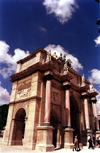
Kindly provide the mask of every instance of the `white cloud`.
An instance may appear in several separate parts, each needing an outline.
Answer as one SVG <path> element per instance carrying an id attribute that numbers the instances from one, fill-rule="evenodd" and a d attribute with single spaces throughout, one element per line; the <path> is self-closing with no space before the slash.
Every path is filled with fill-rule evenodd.
<path id="1" fill-rule="evenodd" d="M 6 91 L 8 90 L 2 87 L 1 86 L 0 84 L 0 105 L 7 104 L 10 102 L 10 95 L 8 91 Z M 0 83 L 1 85 L 1 81 Z"/>
<path id="2" fill-rule="evenodd" d="M 63 24 L 69 20 L 72 16 L 72 13 L 76 11 L 74 10 L 79 7 L 78 6 L 75 1 L 76 0 L 44 0 L 43 5 L 45 5 L 47 13 L 48 14 L 52 14 L 53 12 L 61 24 Z"/>
<path id="3" fill-rule="evenodd" d="M 100 84 L 100 70 L 96 69 L 92 69 L 90 72 L 91 74 L 92 75 L 88 77 L 89 82 L 92 82 L 93 79 L 94 84 Z"/>
<path id="4" fill-rule="evenodd" d="M 83 65 L 82 67 L 81 63 L 79 63 L 78 59 L 72 55 L 68 53 L 69 52 L 65 50 L 62 46 L 58 45 L 57 46 L 55 45 L 49 44 L 49 45 L 44 48 L 44 49 L 48 51 L 51 50 L 51 54 L 53 54 L 55 51 L 58 57 L 60 56 L 60 53 L 62 53 L 62 55 L 66 55 L 66 60 L 69 59 L 71 59 L 72 63 L 73 61 L 72 65 L 73 69 L 77 71 L 82 70 L 83 69 Z"/>
<path id="5" fill-rule="evenodd" d="M 19 48 L 14 50 L 14 55 L 13 56 L 8 53 L 10 48 L 10 46 L 3 41 L 0 41 L 0 63 L 6 64 L 7 66 L 1 69 L 0 68 L 0 73 L 3 77 L 5 79 L 11 75 L 12 75 L 13 71 L 15 73 L 17 65 L 16 62 L 21 59 L 29 55 L 29 51 L 26 51 L 26 52 L 23 50 L 19 49 Z"/>
<path id="6" fill-rule="evenodd" d="M 98 46 L 100 46 L 100 36 L 99 36 L 94 40 L 96 44 L 96 48 Z"/>
<path id="7" fill-rule="evenodd" d="M 39 27 L 40 31 L 42 32 L 46 32 L 47 30 L 47 29 L 43 27 Z"/>

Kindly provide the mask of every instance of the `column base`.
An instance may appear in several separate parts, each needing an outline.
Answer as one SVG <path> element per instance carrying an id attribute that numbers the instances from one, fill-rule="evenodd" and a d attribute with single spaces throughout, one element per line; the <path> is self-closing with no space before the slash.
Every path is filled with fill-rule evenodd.
<path id="1" fill-rule="evenodd" d="M 36 145 L 36 150 L 44 152 L 47 152 L 54 151 L 54 146 L 52 145 L 39 144 Z"/>
<path id="2" fill-rule="evenodd" d="M 28 141 L 23 140 L 23 147 L 27 149 L 35 150 L 36 144 L 37 143 L 26 142 Z"/>
<path id="3" fill-rule="evenodd" d="M 54 151 L 54 147 L 52 143 L 52 137 L 53 129 L 55 129 L 51 126 L 38 126 L 37 129 L 37 139 L 36 150 L 46 152 L 50 151 Z"/>
<path id="4" fill-rule="evenodd" d="M 74 145 L 73 142 L 73 133 L 74 129 L 70 128 L 65 128 L 64 131 L 65 132 L 64 139 L 64 148 L 71 149 L 72 149 Z"/>

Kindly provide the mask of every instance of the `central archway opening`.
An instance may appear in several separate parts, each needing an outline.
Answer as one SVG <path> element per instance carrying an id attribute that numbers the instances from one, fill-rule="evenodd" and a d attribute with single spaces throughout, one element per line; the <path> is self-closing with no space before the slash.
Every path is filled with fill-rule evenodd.
<path id="1" fill-rule="evenodd" d="M 15 129 L 14 127 L 15 133 L 14 131 L 15 135 L 15 144 L 18 145 L 23 145 L 24 134 L 25 128 L 25 119 L 26 113 L 24 109 L 22 108 L 20 108 L 17 112 L 15 118 Z"/>
<path id="2" fill-rule="evenodd" d="M 73 134 L 73 143 L 74 141 L 75 135 L 78 135 L 78 139 L 80 143 L 81 142 L 80 135 L 80 113 L 79 108 L 77 102 L 74 98 L 71 98 L 70 108 L 71 110 L 71 127 L 74 129 Z"/>
<path id="3" fill-rule="evenodd" d="M 59 123 L 59 121 L 57 113 L 53 110 L 51 110 L 50 121 L 51 126 L 53 126 L 54 127 L 53 132 L 53 140 L 52 141 L 55 148 L 57 147 L 57 135 Z"/>

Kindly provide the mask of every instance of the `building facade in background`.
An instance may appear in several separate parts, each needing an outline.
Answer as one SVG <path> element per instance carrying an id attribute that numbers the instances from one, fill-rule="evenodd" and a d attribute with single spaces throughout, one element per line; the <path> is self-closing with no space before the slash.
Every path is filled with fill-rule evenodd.
<path id="1" fill-rule="evenodd" d="M 56 148 L 64 147 L 65 148 L 73 148 L 73 140 L 75 135 L 78 135 L 80 145 L 87 145 L 87 138 L 89 134 L 95 134 L 96 136 L 100 134 L 98 120 L 97 108 L 96 103 L 96 95 L 98 94 L 95 90 L 92 83 L 92 89 L 89 88 L 90 82 L 86 81 L 84 75 L 81 77 L 71 66 L 71 59 L 66 60 L 65 56 L 60 55 L 58 59 L 56 53 L 52 56 L 50 51 L 48 52 L 40 48 L 33 53 L 27 57 L 17 62 L 17 70 L 15 74 L 11 76 L 11 82 L 13 83 L 12 90 L 11 99 L 9 105 L 9 109 L 6 127 L 3 138 L 3 143 L 7 145 L 22 145 L 26 148 L 39 150 L 44 151 L 52 151 Z M 93 115 L 93 109 L 94 110 L 94 117 Z M 95 116 L 95 125 L 94 122 L 94 118 Z"/>

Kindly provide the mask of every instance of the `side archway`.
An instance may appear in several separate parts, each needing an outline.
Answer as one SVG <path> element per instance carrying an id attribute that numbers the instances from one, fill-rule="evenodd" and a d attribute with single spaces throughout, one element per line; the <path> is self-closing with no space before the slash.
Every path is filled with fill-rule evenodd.
<path id="1" fill-rule="evenodd" d="M 24 139 L 24 135 L 25 125 L 25 121 L 26 113 L 24 108 L 20 108 L 19 111 L 18 109 L 15 115 L 14 124 L 14 134 L 13 132 L 14 138 L 13 136 L 15 143 L 15 145 L 22 145 L 23 144 L 22 140 Z"/>

